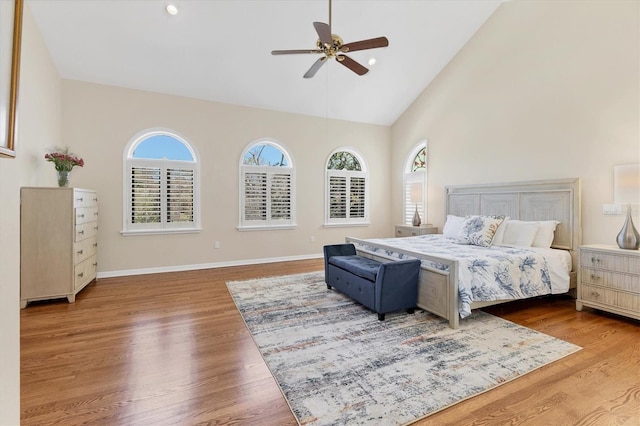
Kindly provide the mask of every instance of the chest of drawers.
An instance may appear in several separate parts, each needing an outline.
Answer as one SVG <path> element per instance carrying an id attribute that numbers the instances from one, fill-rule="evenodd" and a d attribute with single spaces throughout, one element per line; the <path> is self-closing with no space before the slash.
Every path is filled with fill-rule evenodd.
<path id="1" fill-rule="evenodd" d="M 70 303 L 74 303 L 76 294 L 96 277 L 97 265 L 98 199 L 95 191 L 76 188 L 21 188 L 21 309 L 31 301 L 66 297 Z"/>
<path id="2" fill-rule="evenodd" d="M 640 250 L 624 250 L 614 246 L 600 245 L 587 245 L 580 247 L 578 286 L 578 297 L 576 301 L 576 308 L 579 312 L 585 306 L 634 318 L 640 319 Z"/>

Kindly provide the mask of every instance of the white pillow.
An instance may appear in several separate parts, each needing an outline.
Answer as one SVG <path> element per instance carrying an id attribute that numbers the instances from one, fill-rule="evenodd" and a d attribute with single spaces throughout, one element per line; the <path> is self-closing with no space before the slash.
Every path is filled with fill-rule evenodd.
<path id="1" fill-rule="evenodd" d="M 506 216 L 503 221 L 497 229 L 492 242 L 492 245 L 501 245 L 503 240 L 505 229 L 506 231 L 506 226 L 511 217 L 507 216 Z"/>
<path id="2" fill-rule="evenodd" d="M 554 220 L 547 221 L 542 221 L 538 222 L 538 228 L 531 247 L 537 247 L 550 248 L 554 238 L 554 232 L 557 226 L 561 222 Z"/>
<path id="3" fill-rule="evenodd" d="M 459 234 L 462 229 L 462 225 L 465 218 L 463 217 L 452 215 L 447 215 L 447 220 L 443 228 L 443 235 L 444 237 L 457 239 Z"/>
<path id="4" fill-rule="evenodd" d="M 499 226 L 504 220 L 504 216 L 479 216 L 467 216 L 464 221 L 457 242 L 460 244 L 474 245 L 484 247 L 489 247 Z"/>
<path id="5" fill-rule="evenodd" d="M 538 229 L 538 222 L 534 221 L 529 221 L 511 220 L 507 223 L 501 245 L 519 247 L 531 247 Z"/>

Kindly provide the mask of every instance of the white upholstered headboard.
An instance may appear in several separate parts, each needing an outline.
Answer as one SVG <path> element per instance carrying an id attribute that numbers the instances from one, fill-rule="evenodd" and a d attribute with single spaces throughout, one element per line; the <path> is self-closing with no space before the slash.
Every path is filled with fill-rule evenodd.
<path id="1" fill-rule="evenodd" d="M 527 220 L 556 220 L 560 222 L 556 229 L 552 248 L 571 250 L 575 271 L 577 266 L 577 250 L 581 242 L 581 203 L 580 178 L 566 179 L 490 184 L 459 185 L 446 187 L 446 214 L 461 216 L 478 214 L 487 215 L 503 215 L 508 216 L 512 219 Z"/>

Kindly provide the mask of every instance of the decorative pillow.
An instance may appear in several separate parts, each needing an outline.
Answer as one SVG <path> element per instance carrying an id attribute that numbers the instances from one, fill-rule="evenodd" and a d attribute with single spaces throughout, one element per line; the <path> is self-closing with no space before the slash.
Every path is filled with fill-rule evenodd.
<path id="1" fill-rule="evenodd" d="M 561 222 L 554 220 L 547 221 L 542 221 L 538 222 L 538 228 L 531 247 L 537 247 L 550 248 L 554 238 L 554 233 L 557 226 Z"/>
<path id="2" fill-rule="evenodd" d="M 443 236 L 449 238 L 457 239 L 459 234 L 462 229 L 462 225 L 465 218 L 463 217 L 452 215 L 447 215 L 447 219 L 445 224 L 443 228 Z"/>
<path id="3" fill-rule="evenodd" d="M 503 239 L 505 230 L 508 222 L 511 218 L 507 215 L 496 231 L 496 232 L 492 241 L 492 245 L 498 245 L 502 244 Z"/>
<path id="4" fill-rule="evenodd" d="M 519 247 L 531 247 L 537 231 L 538 229 L 538 222 L 534 221 L 509 220 L 505 229 L 501 245 Z"/>
<path id="5" fill-rule="evenodd" d="M 475 245 L 485 247 L 490 246 L 494 236 L 499 226 L 504 220 L 504 216 L 467 216 L 462 225 L 462 229 L 458 236 L 458 243 L 463 244 Z"/>

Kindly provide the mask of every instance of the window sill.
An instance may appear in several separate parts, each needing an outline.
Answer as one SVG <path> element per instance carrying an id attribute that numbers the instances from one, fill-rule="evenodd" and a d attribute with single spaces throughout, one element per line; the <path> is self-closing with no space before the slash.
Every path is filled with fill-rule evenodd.
<path id="1" fill-rule="evenodd" d="M 198 233 L 203 229 L 199 228 L 190 228 L 186 229 L 182 228 L 180 229 L 161 229 L 127 230 L 122 230 L 120 234 L 124 236 L 147 235 L 155 235 L 178 234 L 185 234 Z"/>
<path id="2" fill-rule="evenodd" d="M 238 231 L 244 232 L 247 231 L 252 231 L 275 230 L 287 230 L 296 229 L 297 225 L 274 225 L 272 226 L 239 226 L 237 227 Z"/>
<path id="3" fill-rule="evenodd" d="M 351 227 L 362 227 L 369 226 L 372 224 L 369 222 L 355 222 L 353 223 L 325 223 L 323 226 L 326 228 Z"/>

